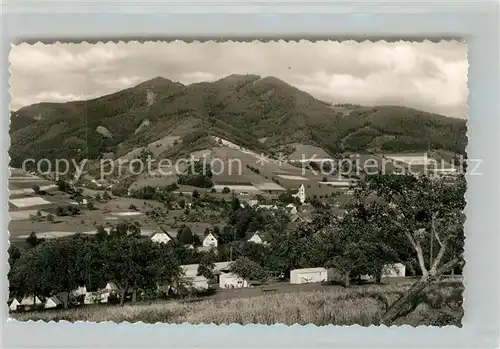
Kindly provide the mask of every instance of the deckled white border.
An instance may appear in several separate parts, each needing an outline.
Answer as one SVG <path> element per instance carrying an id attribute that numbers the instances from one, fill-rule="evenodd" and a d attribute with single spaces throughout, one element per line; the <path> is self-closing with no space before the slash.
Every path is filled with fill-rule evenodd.
<path id="1" fill-rule="evenodd" d="M 79 323 L 20 323 L 12 320 L 2 324 L 2 347 L 39 347 L 62 348 L 74 347 L 123 348 L 171 347 L 178 348 L 331 348 L 335 347 L 364 348 L 498 348 L 499 240 L 499 135 L 498 102 L 499 88 L 497 7 L 483 2 L 463 1 L 454 4 L 450 1 L 400 3 L 386 1 L 386 6 L 357 0 L 351 5 L 344 2 L 339 6 L 326 3 L 306 5 L 280 2 L 267 7 L 259 3 L 233 4 L 227 0 L 219 2 L 219 6 L 209 9 L 206 1 L 199 1 L 199 7 L 176 3 L 175 7 L 167 8 L 158 0 L 145 4 L 120 6 L 117 0 L 90 4 L 80 1 L 71 8 L 72 1 L 46 3 L 35 1 L 36 5 L 4 5 L 2 23 L 2 89 L 1 178 L 3 185 L 0 195 L 2 211 L 0 222 L 4 232 L 1 239 L 3 289 L 0 308 L 4 319 L 8 317 L 6 283 L 8 235 L 8 192 L 7 188 L 8 168 L 9 127 L 8 54 L 11 43 L 42 40 L 48 44 L 57 40 L 92 41 L 112 39 L 187 39 L 271 39 L 277 37 L 291 39 L 337 39 L 341 38 L 374 39 L 390 35 L 395 38 L 413 36 L 413 40 L 429 37 L 463 37 L 467 39 L 469 63 L 469 158 L 483 158 L 481 166 L 483 175 L 468 178 L 466 238 L 466 285 L 465 302 L 466 312 L 462 328 L 394 327 L 352 327 L 281 325 L 267 326 L 163 325 L 125 324 L 103 323 L 99 324 Z"/>

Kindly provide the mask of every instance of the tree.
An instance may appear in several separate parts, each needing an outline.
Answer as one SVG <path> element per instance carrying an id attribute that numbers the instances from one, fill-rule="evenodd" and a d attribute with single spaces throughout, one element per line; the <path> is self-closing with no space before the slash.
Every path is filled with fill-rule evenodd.
<path id="1" fill-rule="evenodd" d="M 104 191 L 103 196 L 102 194 L 102 199 L 105 200 L 110 200 L 111 198 L 111 197 L 107 191 Z"/>
<path id="2" fill-rule="evenodd" d="M 283 203 L 285 204 L 294 203 L 295 201 L 293 196 L 291 192 L 287 191 L 279 195 L 278 200 Z"/>
<path id="3" fill-rule="evenodd" d="M 231 192 L 230 188 L 228 187 L 224 187 L 222 191 L 222 193 L 227 194 Z"/>
<path id="4" fill-rule="evenodd" d="M 193 200 L 194 199 L 199 199 L 200 197 L 200 193 L 196 190 L 195 189 L 192 193 Z"/>
<path id="5" fill-rule="evenodd" d="M 110 230 L 110 234 L 108 234 L 112 237 L 126 237 L 128 236 L 133 237 L 137 237 L 141 236 L 141 230 L 138 222 L 136 222 L 122 221 Z"/>
<path id="6" fill-rule="evenodd" d="M 97 226 L 95 238 L 96 238 L 96 240 L 100 241 L 104 240 L 108 237 L 108 233 L 102 225 L 98 226 Z"/>
<path id="7" fill-rule="evenodd" d="M 41 239 L 38 238 L 35 232 L 31 232 L 26 241 L 27 242 L 29 246 L 34 247 L 38 246 L 41 242 Z"/>
<path id="8" fill-rule="evenodd" d="M 8 249 L 9 258 L 8 261 L 10 267 L 12 268 L 14 264 L 21 256 L 21 252 L 18 247 L 14 246 L 15 245 L 10 245 Z"/>
<path id="9" fill-rule="evenodd" d="M 50 214 L 48 214 L 47 217 L 46 216 L 48 222 L 53 223 L 54 221 L 54 215 Z"/>
<path id="10" fill-rule="evenodd" d="M 367 177 L 367 186 L 387 203 L 387 215 L 391 220 L 391 222 L 412 246 L 422 274 L 421 279 L 412 286 L 408 292 L 395 302 L 383 317 L 382 321 L 387 324 L 391 323 L 406 311 L 414 299 L 427 287 L 442 274 L 463 263 L 463 254 L 464 232 L 463 233 L 466 183 L 463 176 L 450 183 L 443 179 L 421 176 L 375 175 Z M 426 258 L 425 248 L 430 245 L 429 258 Z M 434 241 L 439 249 L 436 255 L 433 250 Z"/>
<path id="11" fill-rule="evenodd" d="M 219 236 L 221 232 L 219 226 L 214 226 L 213 229 L 213 233 L 215 236 Z"/>
<path id="12" fill-rule="evenodd" d="M 11 283 L 11 289 L 16 293 L 33 295 L 33 297 L 40 296 L 48 297 L 59 292 L 64 292 L 66 296 L 63 300 L 65 307 L 68 307 L 68 301 L 70 292 L 84 281 L 85 277 L 84 271 L 85 265 L 81 260 L 85 247 L 85 243 L 81 237 L 76 236 L 69 239 L 62 239 L 52 240 L 28 250 L 24 251 L 14 265 L 12 272 L 9 276 Z"/>
<path id="13" fill-rule="evenodd" d="M 50 241 L 44 244 L 38 249 L 40 265 L 40 277 L 43 287 L 43 295 L 48 296 L 48 295 L 62 292 L 66 295 L 63 300 L 64 307 L 68 309 L 69 303 L 70 292 L 85 282 L 85 264 L 83 260 L 86 242 L 80 236 L 76 235 L 68 239 L 58 239 Z"/>
<path id="14" fill-rule="evenodd" d="M 36 195 L 40 194 L 40 187 L 36 184 L 34 184 L 32 188 L 35 194 L 38 194 Z"/>
<path id="15" fill-rule="evenodd" d="M 178 202 L 179 207 L 183 209 L 186 207 L 186 201 L 184 199 L 180 199 Z"/>
<path id="16" fill-rule="evenodd" d="M 56 184 L 59 190 L 63 192 L 71 193 L 72 192 L 72 188 L 70 184 L 63 179 L 61 178 L 57 180 Z"/>
<path id="17" fill-rule="evenodd" d="M 63 216 L 67 215 L 67 212 L 65 207 L 59 206 L 56 209 L 56 215 L 59 216 Z"/>
<path id="18" fill-rule="evenodd" d="M 43 293 L 40 275 L 39 261 L 37 247 L 29 249 L 22 252 L 18 260 L 14 263 L 9 272 L 9 288 L 10 292 L 17 296 L 31 295 L 35 298 Z"/>
<path id="19" fill-rule="evenodd" d="M 90 210 L 95 210 L 95 206 L 93 202 L 89 201 L 87 204 L 87 209 Z"/>
<path id="20" fill-rule="evenodd" d="M 364 274 L 380 276 L 385 264 L 392 263 L 398 261 L 398 252 L 393 246 L 391 226 L 382 214 L 378 203 L 374 202 L 369 203 L 359 198 L 355 208 L 351 210 L 342 217 L 333 218 L 331 222 L 323 229 L 322 234 L 318 236 L 323 238 L 319 245 L 323 246 L 327 258 L 326 267 L 333 267 L 344 276 L 344 283 L 348 288 L 352 276 Z"/>
<path id="21" fill-rule="evenodd" d="M 214 253 L 215 252 L 210 251 L 210 252 L 203 253 L 198 267 L 197 274 L 198 276 L 202 275 L 203 276 L 209 280 L 212 280 L 214 277 L 214 272 L 216 257 Z"/>
<path id="22" fill-rule="evenodd" d="M 179 229 L 178 234 L 178 239 L 181 244 L 186 245 L 195 244 L 196 241 L 195 236 L 191 230 L 188 226 L 184 225 Z M 199 242 L 199 237 L 198 240 Z"/>
<path id="23" fill-rule="evenodd" d="M 235 274 L 247 281 L 254 280 L 262 280 L 265 278 L 266 274 L 262 267 L 260 265 L 246 257 L 242 257 L 231 263 L 229 267 L 231 273 Z"/>
<path id="24" fill-rule="evenodd" d="M 117 235 L 106 240 L 102 245 L 103 252 L 107 259 L 103 272 L 109 280 L 114 280 L 120 288 L 120 304 L 124 305 L 126 292 L 131 288 L 135 290 L 139 288 L 150 290 L 155 289 L 159 283 L 172 284 L 173 280 L 179 278 L 180 270 L 179 266 L 168 250 L 154 243 L 149 239 L 139 236 L 131 236 Z"/>

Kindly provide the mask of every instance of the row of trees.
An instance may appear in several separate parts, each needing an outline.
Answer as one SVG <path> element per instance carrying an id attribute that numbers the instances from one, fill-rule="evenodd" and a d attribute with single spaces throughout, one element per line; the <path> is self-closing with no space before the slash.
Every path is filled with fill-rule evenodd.
<path id="1" fill-rule="evenodd" d="M 179 282 L 181 275 L 179 266 L 183 263 L 182 256 L 176 250 L 153 242 L 148 237 L 140 236 L 140 229 L 136 224 L 120 223 L 108 234 L 102 227 L 95 236 L 76 235 L 69 238 L 42 241 L 38 240 L 29 248 L 21 250 L 11 245 L 9 251 L 9 258 L 10 270 L 8 275 L 11 295 L 20 296 L 30 295 L 48 297 L 55 294 L 62 293 L 66 295 L 64 303 L 67 308 L 69 293 L 79 286 L 86 285 L 89 290 L 96 290 L 105 286 L 107 282 L 114 281 L 121 289 L 121 300 L 123 304 L 125 292 L 129 289 L 155 290 L 158 285 L 172 285 Z"/>

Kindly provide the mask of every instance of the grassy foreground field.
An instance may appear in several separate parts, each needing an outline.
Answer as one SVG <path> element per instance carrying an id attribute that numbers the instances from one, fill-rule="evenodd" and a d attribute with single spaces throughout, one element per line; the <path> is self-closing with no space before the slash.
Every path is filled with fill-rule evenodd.
<path id="1" fill-rule="evenodd" d="M 320 291 L 263 295 L 249 298 L 236 298 L 225 300 L 207 300 L 127 305 L 123 307 L 115 306 L 91 306 L 74 309 L 12 314 L 19 321 L 37 320 L 52 321 L 89 321 L 94 322 L 111 321 L 116 322 L 173 323 L 184 323 L 199 324 L 203 323 L 226 324 L 234 323 L 245 324 L 257 323 L 262 324 L 273 324 L 280 323 L 288 325 L 296 324 L 339 325 L 351 325 L 358 324 L 362 326 L 377 325 L 383 313 L 410 285 L 386 285 L 347 289 L 334 289 L 330 291 Z M 408 324 L 413 326 L 424 325 L 444 326 L 448 325 L 461 326 L 463 311 L 461 304 L 463 285 L 460 281 L 444 281 L 428 289 L 412 312 L 397 320 L 396 325 Z"/>

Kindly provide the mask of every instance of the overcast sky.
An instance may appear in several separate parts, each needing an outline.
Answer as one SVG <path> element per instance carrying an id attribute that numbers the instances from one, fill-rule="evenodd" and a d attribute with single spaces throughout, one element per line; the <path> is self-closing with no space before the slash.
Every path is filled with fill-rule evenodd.
<path id="1" fill-rule="evenodd" d="M 42 101 L 60 102 L 93 98 L 136 85 L 153 77 L 160 76 L 186 84 L 202 81 L 212 81 L 234 73 L 277 77 L 325 101 L 336 103 L 352 103 L 366 105 L 394 104 L 413 107 L 454 117 L 466 118 L 467 112 L 467 49 L 465 43 L 453 41 L 436 43 L 427 42 L 421 43 L 352 42 L 248 43 L 185 43 L 181 42 L 165 43 L 132 43 L 27 45 L 23 44 L 13 47 L 10 55 L 11 87 L 12 98 L 11 110 Z"/>

